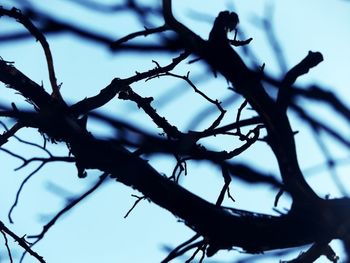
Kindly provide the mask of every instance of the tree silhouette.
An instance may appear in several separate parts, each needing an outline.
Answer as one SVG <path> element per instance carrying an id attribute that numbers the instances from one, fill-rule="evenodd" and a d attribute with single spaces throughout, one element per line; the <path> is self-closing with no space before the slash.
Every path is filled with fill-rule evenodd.
<path id="1" fill-rule="evenodd" d="M 73 199 L 60 211 L 46 222 L 40 234 L 22 237 L 11 230 L 11 226 L 0 220 L 0 230 L 5 239 L 9 257 L 12 263 L 11 248 L 7 244 L 7 238 L 12 237 L 27 253 L 44 263 L 44 256 L 35 252 L 35 244 L 42 240 L 59 218 L 78 204 L 111 178 L 140 192 L 142 196 L 134 195 L 136 201 L 126 217 L 139 202 L 145 199 L 170 212 L 195 233 L 193 237 L 171 250 L 162 262 L 167 262 L 180 257 L 191 250 L 191 256 L 186 262 L 215 255 L 218 251 L 239 248 L 250 254 L 309 245 L 308 249 L 291 262 L 313 262 L 322 255 L 337 263 L 338 257 L 329 244 L 333 239 L 340 239 L 349 254 L 350 230 L 349 221 L 350 201 L 347 197 L 339 198 L 324 198 L 318 195 L 306 180 L 297 158 L 296 131 L 291 125 L 287 109 L 296 114 L 314 132 L 316 141 L 323 147 L 322 132 L 348 149 L 350 142 L 337 127 L 309 113 L 305 104 L 296 103 L 301 98 L 332 109 L 341 120 L 350 121 L 350 109 L 332 92 L 316 85 L 304 87 L 295 84 L 296 80 L 324 60 L 320 52 L 309 51 L 303 59 L 278 79 L 265 71 L 265 65 L 249 65 L 236 49 L 250 50 L 251 38 L 244 38 L 237 29 L 239 15 L 229 10 L 218 13 L 206 41 L 174 17 L 171 0 L 162 0 L 160 5 L 142 5 L 133 0 L 117 5 L 104 5 L 93 2 L 75 0 L 81 7 L 118 15 L 127 12 L 137 17 L 146 26 L 144 30 L 133 32 L 117 40 L 111 39 L 86 28 L 53 17 L 28 4 L 22 4 L 21 9 L 0 7 L 0 16 L 12 18 L 27 30 L 0 35 L 1 42 L 11 42 L 34 37 L 41 46 L 45 55 L 51 91 L 46 87 L 35 82 L 18 66 L 3 56 L 0 61 L 0 80 L 8 88 L 20 94 L 31 107 L 23 107 L 9 101 L 1 104 L 0 118 L 4 131 L 0 138 L 0 150 L 8 154 L 8 158 L 16 158 L 23 162 L 18 170 L 39 161 L 39 166 L 31 172 L 19 187 L 15 202 L 9 212 L 9 222 L 13 223 L 12 212 L 19 200 L 19 196 L 27 181 L 47 164 L 58 162 L 74 164 L 82 184 L 92 169 L 99 170 L 101 174 L 98 181 L 82 195 Z M 57 80 L 52 53 L 46 36 L 68 32 L 98 45 L 94 48 L 107 47 L 114 53 L 133 52 L 155 54 L 154 68 L 124 78 L 116 77 L 104 88 L 94 95 L 72 103 L 66 99 Z M 217 110 L 218 116 L 202 130 L 188 130 L 172 123 L 153 105 L 154 98 L 140 95 L 133 86 L 137 83 L 166 77 L 180 80 L 192 88 L 193 92 Z M 222 204 L 226 195 L 232 200 L 236 199 L 229 189 L 231 178 L 236 178 L 247 183 L 252 188 L 262 184 L 272 187 L 271 194 L 276 194 L 275 203 L 270 205 L 277 207 L 279 199 L 283 194 L 291 197 L 290 207 L 285 211 L 277 210 L 269 215 Z M 180 185 L 183 174 L 192 174 L 186 167 L 190 162 L 207 163 L 221 172 L 224 184 L 216 200 L 208 201 Z M 234 110 L 202 90 L 192 79 L 189 74 L 181 75 L 175 72 L 178 67 L 200 67 L 204 65 L 208 67 L 206 74 L 208 78 L 224 77 L 220 85 L 230 85 L 228 92 L 243 102 Z M 150 132 L 138 121 L 120 119 L 107 114 L 102 108 L 116 99 L 136 104 L 141 114 L 148 116 L 158 130 Z M 261 171 L 254 164 L 241 161 L 238 157 L 249 151 L 254 151 L 255 144 L 260 144 L 273 153 L 279 168 L 277 176 Z M 47 158 L 36 155 L 27 158 L 4 146 L 14 138 L 47 154 Z M 150 164 L 149 160 L 160 155 L 176 159 L 172 174 L 166 174 Z M 206 145 L 206 140 L 223 135 L 237 142 L 233 148 L 214 149 Z M 98 121 L 113 132 L 108 138 L 100 136 L 89 129 L 88 120 Z M 42 136 L 44 143 L 33 140 L 25 141 L 15 135 L 25 129 L 33 129 Z M 286 67 L 268 20 L 264 22 L 281 66 Z M 49 149 L 52 144 L 64 145 L 70 152 L 66 155 L 56 155 Z M 323 148 L 329 170 L 333 170 L 337 163 L 327 148 Z M 149 27 L 148 16 L 155 16 L 165 23 L 157 27 Z M 150 43 L 146 40 L 134 42 L 139 36 L 157 36 L 157 43 Z M 156 61 L 156 56 L 165 54 L 173 59 L 164 65 Z M 251 115 L 246 118 L 243 113 L 249 104 Z M 229 31 L 235 31 L 234 38 L 229 37 Z M 81 97 L 85 96 L 84 89 L 80 88 Z"/>

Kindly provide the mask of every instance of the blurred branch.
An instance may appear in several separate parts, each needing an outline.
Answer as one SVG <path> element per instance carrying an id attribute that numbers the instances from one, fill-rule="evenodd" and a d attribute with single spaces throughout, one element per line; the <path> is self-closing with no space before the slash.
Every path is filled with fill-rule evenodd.
<path id="1" fill-rule="evenodd" d="M 316 119 L 309 115 L 308 115 L 306 111 L 296 104 L 295 105 L 294 103 L 293 108 L 300 117 L 306 121 L 306 123 L 312 127 L 316 130 L 321 130 L 323 131 L 347 147 L 350 147 L 350 140 L 349 140 L 343 136 L 337 131 L 336 130 L 320 121 L 316 120 Z"/>
<path id="2" fill-rule="evenodd" d="M 26 238 L 32 239 L 36 239 L 34 243 L 33 242 L 31 246 L 33 246 L 43 239 L 45 235 L 50 228 L 54 226 L 54 225 L 57 221 L 59 219 L 78 204 L 79 204 L 87 197 L 94 192 L 104 183 L 106 178 L 108 177 L 108 173 L 103 173 L 100 177 L 98 181 L 88 190 L 84 193 L 71 201 L 48 222 L 43 228 L 43 229 L 40 234 L 34 235 L 30 235 Z"/>
<path id="3" fill-rule="evenodd" d="M 105 13 L 109 13 L 111 12 L 113 13 L 123 11 L 129 11 L 130 8 L 128 7 L 127 2 L 129 1 L 125 0 L 124 3 L 112 4 L 103 4 L 95 1 L 89 0 L 67 0 L 65 1 L 70 2 L 78 5 L 84 8 L 86 8 L 92 11 L 96 11 Z"/>
<path id="4" fill-rule="evenodd" d="M 128 211 L 125 215 L 124 218 L 127 218 L 129 215 L 139 203 L 141 201 L 147 198 L 145 196 L 141 196 L 133 195 L 131 196 L 137 199 L 136 200 L 133 205 Z"/>
<path id="5" fill-rule="evenodd" d="M 7 85 L 8 87 L 13 89 L 17 91 L 21 94 L 30 102 L 36 107 L 41 108 L 47 108 L 52 107 L 52 100 L 50 95 L 45 91 L 43 87 L 34 82 L 17 69 L 10 63 L 1 59 L 0 60 L 0 81 Z"/>
<path id="6" fill-rule="evenodd" d="M 265 7 L 264 18 L 261 19 L 260 23 L 269 43 L 281 71 L 283 75 L 284 74 L 286 73 L 288 69 L 286 59 L 283 53 L 283 50 L 280 43 L 277 38 L 274 28 L 273 23 L 274 25 L 274 8 L 275 3 L 273 2 L 268 2 Z"/>
<path id="7" fill-rule="evenodd" d="M 103 35 L 88 28 L 82 26 L 78 26 L 58 19 L 28 7 L 23 11 L 23 15 L 38 23 L 38 31 L 47 34 L 70 33 L 76 36 L 78 36 L 86 40 L 94 42 L 101 44 L 106 47 L 112 52 L 127 51 L 154 52 L 166 52 L 177 51 L 179 48 L 176 43 L 170 43 L 166 46 L 162 45 L 142 44 L 131 44 L 115 45 L 115 40 L 110 37 Z M 0 36 L 0 40 L 4 43 L 8 41 L 15 41 L 32 37 L 32 35 L 24 32 L 14 33 L 7 34 Z"/>
<path id="8" fill-rule="evenodd" d="M 167 120 L 167 119 L 161 116 L 157 113 L 156 109 L 151 106 L 151 102 L 153 101 L 153 97 L 146 98 L 142 97 L 135 92 L 130 88 L 119 93 L 119 99 L 125 100 L 129 100 L 135 102 L 139 108 L 143 109 L 148 116 L 153 120 L 154 124 L 163 129 L 164 133 L 170 138 L 180 138 L 183 134 L 178 130 L 176 126 L 170 124 Z"/>

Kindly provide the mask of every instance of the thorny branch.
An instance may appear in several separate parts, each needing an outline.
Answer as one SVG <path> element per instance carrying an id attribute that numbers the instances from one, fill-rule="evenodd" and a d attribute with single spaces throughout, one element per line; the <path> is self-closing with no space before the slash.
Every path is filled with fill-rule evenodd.
<path id="1" fill-rule="evenodd" d="M 34 251 L 32 250 L 25 240 L 24 237 L 20 237 L 18 236 L 8 228 L 6 227 L 2 221 L 0 221 L 0 232 L 4 233 L 7 235 L 12 237 L 23 249 L 38 260 L 39 262 L 44 263 L 45 263 L 44 259 Z"/>
<path id="2" fill-rule="evenodd" d="M 220 115 L 218 117 L 213 123 L 213 124 L 204 131 L 210 131 L 217 127 L 220 123 L 224 116 L 226 112 L 221 105 L 221 104 L 218 100 L 214 100 L 210 98 L 203 92 L 198 89 L 194 83 L 190 80 L 189 75 L 189 71 L 186 76 L 182 76 L 177 74 L 175 74 L 168 71 L 166 72 L 157 74 L 157 75 L 148 78 L 147 80 L 149 80 L 157 77 L 166 76 L 170 76 L 176 78 L 182 79 L 188 83 L 192 88 L 193 90 L 210 103 L 215 105 L 218 109 L 220 111 Z M 159 64 L 157 63 L 156 63 L 158 68 L 160 68 Z"/>

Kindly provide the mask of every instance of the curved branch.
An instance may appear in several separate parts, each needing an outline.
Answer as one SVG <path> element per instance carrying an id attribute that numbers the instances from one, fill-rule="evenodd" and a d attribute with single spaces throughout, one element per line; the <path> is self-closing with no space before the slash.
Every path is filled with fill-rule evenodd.
<path id="1" fill-rule="evenodd" d="M 10 10 L 0 7 L 0 15 L 6 15 L 15 19 L 23 25 L 32 35 L 38 41 L 39 41 L 44 51 L 47 63 L 49 76 L 50 81 L 53 93 L 52 94 L 53 98 L 57 99 L 64 103 L 64 101 L 60 93 L 56 78 L 55 73 L 51 51 L 48 43 L 45 37 L 39 29 L 24 15 L 23 15 L 19 9 L 13 8 Z"/>
<path id="2" fill-rule="evenodd" d="M 123 37 L 116 41 L 111 44 L 111 48 L 113 49 L 118 47 L 121 44 L 139 36 L 143 36 L 145 37 L 151 34 L 153 34 L 163 32 L 170 29 L 165 25 L 150 29 L 149 28 L 145 28 L 145 30 L 135 32 Z"/>

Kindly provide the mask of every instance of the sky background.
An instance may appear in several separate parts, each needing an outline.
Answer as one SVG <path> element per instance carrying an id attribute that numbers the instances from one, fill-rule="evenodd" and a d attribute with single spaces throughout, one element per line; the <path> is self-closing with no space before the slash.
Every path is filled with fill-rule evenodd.
<path id="1" fill-rule="evenodd" d="M 235 10 L 240 16 L 239 30 L 253 39 L 250 45 L 260 64 L 265 63 L 265 71 L 277 77 L 283 72 L 277 63 L 266 34 L 261 26 L 261 20 L 267 17 L 272 21 L 276 36 L 282 46 L 287 70 L 304 58 L 309 50 L 322 52 L 325 61 L 297 81 L 299 85 L 319 84 L 337 94 L 349 105 L 350 62 L 350 29 L 349 25 L 350 1 L 332 0 L 296 0 L 270 1 L 258 0 L 236 1 L 194 0 L 188 1 L 174 0 L 174 11 L 177 18 L 202 37 L 207 38 L 216 15 L 223 10 Z M 48 263 L 71 262 L 158 262 L 166 256 L 165 246 L 174 247 L 193 235 L 191 231 L 168 212 L 147 201 L 141 202 L 127 219 L 123 218 L 136 200 L 130 194 L 139 194 L 121 184 L 110 180 L 93 195 L 62 218 L 34 248 Z M 13 170 L 20 165 L 20 161 L 0 151 L 0 219 L 20 236 L 40 233 L 43 225 L 65 205 L 65 201 L 86 191 L 98 178 L 100 171 L 90 171 L 86 179 L 77 179 L 75 166 L 68 164 L 49 164 L 33 177 L 23 189 L 19 203 L 13 213 L 14 224 L 8 224 L 7 213 L 14 200 L 16 192 L 23 179 L 40 164 L 34 163 L 17 172 Z M 165 66 L 176 55 L 131 53 L 111 53 L 106 47 L 82 39 L 67 33 L 47 37 L 53 56 L 58 82 L 62 82 L 62 94 L 68 103 L 72 103 L 96 94 L 116 77 L 125 78 L 154 67 L 153 59 Z M 133 83 L 132 88 L 142 96 L 153 96 L 155 100 L 152 105 L 172 123 L 185 131 L 189 128 L 201 131 L 219 114 L 183 82 L 165 77 L 147 82 Z M 131 13 L 107 14 L 83 8 L 69 0 L 25 1 L 0 0 L 0 5 L 10 7 L 29 2 L 38 8 L 60 18 L 116 39 L 144 27 Z M 340 197 L 340 193 L 327 170 L 319 169 L 324 160 L 310 130 L 290 112 L 292 127 L 299 132 L 296 139 L 299 160 L 309 182 L 320 196 Z M 0 56 L 6 61 L 15 61 L 15 66 L 33 80 L 44 85 L 49 92 L 49 85 L 46 63 L 41 47 L 33 38 L 18 42 L 0 43 Z M 223 183 L 218 170 L 203 162 L 189 162 L 188 167 L 189 175 L 181 179 L 181 184 L 206 200 L 215 202 Z M 230 190 L 237 202 L 224 201 L 227 205 L 259 212 L 271 213 L 276 190 L 262 185 L 252 187 L 233 179 Z M 220 77 L 214 79 L 202 63 L 181 66 L 173 72 L 184 75 L 190 70 L 190 76 L 202 91 L 212 98 L 224 101 L 228 99 L 234 100 L 232 92 L 227 90 L 227 83 Z M 100 110 L 114 117 L 134 123 L 147 130 L 156 133 L 161 132 L 136 106 L 129 102 L 114 100 Z M 257 143 L 236 160 L 248 162 L 262 170 L 278 174 L 277 165 L 270 150 L 262 143 Z M 345 186 L 350 190 L 348 151 L 324 136 L 326 144 L 336 158 L 346 159 L 344 164 L 339 166 L 336 171 Z M 344 134 L 350 135 L 347 124 L 336 118 L 331 109 L 309 103 L 306 108 L 335 125 Z M 12 139 L 3 147 L 26 157 L 45 156 L 43 152 Z M 22 97 L 0 84 L 0 103 L 7 105 L 14 101 L 19 107 L 29 107 L 23 101 Z M 149 161 L 158 171 L 170 175 L 175 163 L 171 157 L 154 156 Z M 222 136 L 203 142 L 206 146 L 217 149 L 226 149 L 239 146 L 239 142 Z M 111 129 L 102 123 L 89 119 L 89 129 L 101 137 L 113 136 Z M 13 20 L 0 18 L 0 34 L 16 31 L 22 32 L 23 28 Z M 241 254 L 223 251 L 204 262 L 232 262 Z M 21 138 L 42 143 L 42 139 L 36 130 L 24 130 L 17 133 Z M 223 123 L 231 123 L 242 100 L 238 98 L 226 107 L 231 111 Z M 67 155 L 67 150 L 64 145 L 49 145 L 55 155 Z M 194 126 L 192 119 L 204 110 L 213 112 Z M 7 262 L 6 253 L 0 239 L 0 262 Z M 288 208 L 289 198 L 284 196 L 278 209 Z M 158 37 L 142 38 L 134 41 L 158 42 Z M 14 244 L 14 255 L 17 260 L 22 251 Z M 33 257 L 26 256 L 24 263 L 37 262 Z M 242 116 L 247 117 L 254 114 L 246 109 Z M 162 21 L 150 20 L 153 25 L 161 25 Z M 274 8 L 272 15 L 267 12 L 272 3 Z M 159 3 L 160 1 L 143 0 L 144 3 Z M 245 61 L 252 66 L 251 59 L 245 56 Z M 119 1 L 99 1 L 107 4 Z M 335 251 L 342 253 L 339 244 Z M 173 262 L 185 262 L 183 258 Z M 317 262 L 326 262 L 322 258 Z"/>

